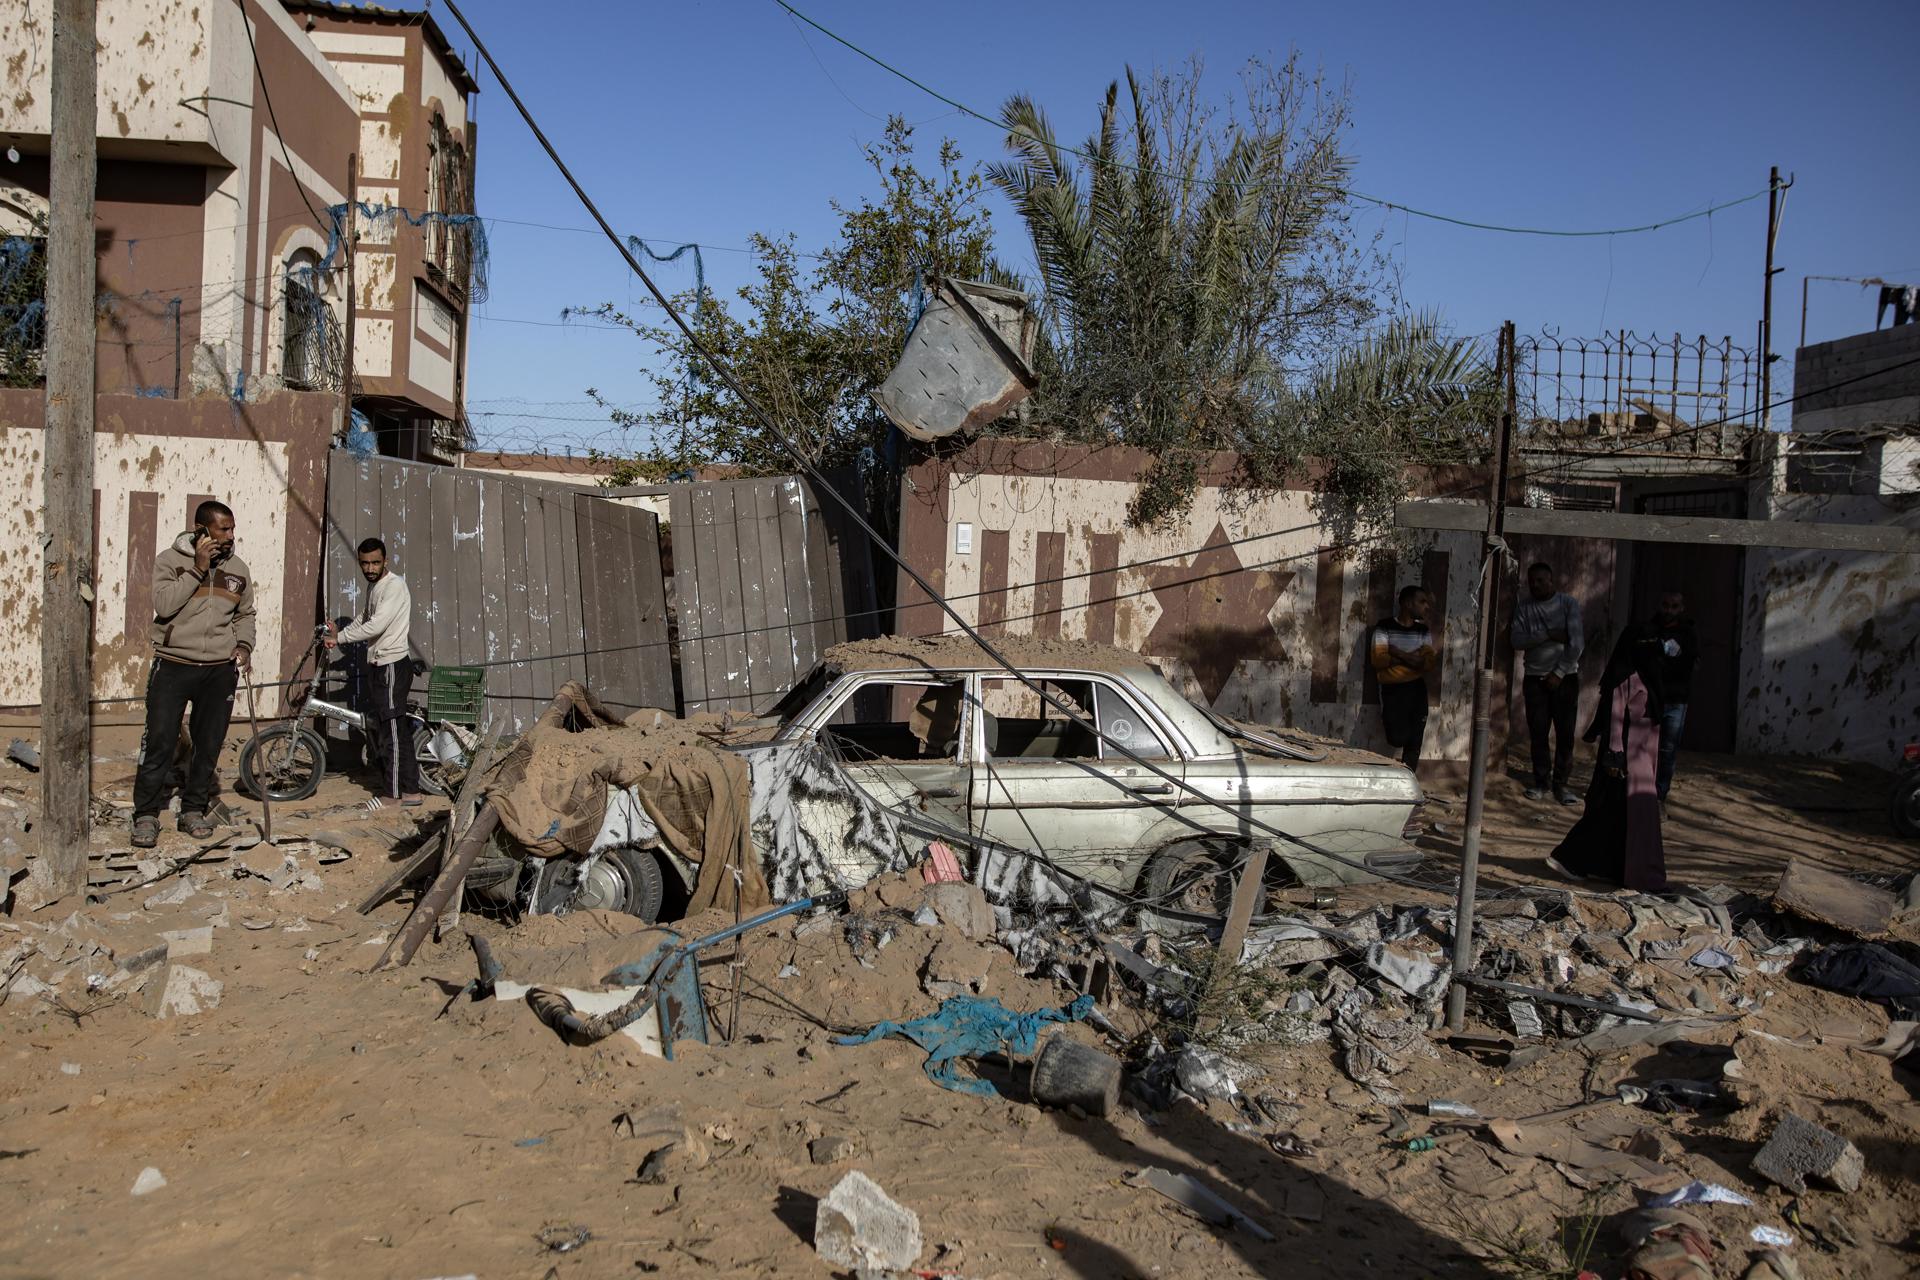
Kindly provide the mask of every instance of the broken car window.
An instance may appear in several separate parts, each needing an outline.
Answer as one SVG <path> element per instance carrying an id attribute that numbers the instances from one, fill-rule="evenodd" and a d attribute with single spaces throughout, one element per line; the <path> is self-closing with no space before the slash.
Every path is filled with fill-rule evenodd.
<path id="1" fill-rule="evenodd" d="M 962 681 L 881 680 L 864 682 L 840 695 L 840 700 L 829 708 L 819 738 L 836 748 L 847 761 L 880 759 L 920 761 L 952 761 L 958 758 L 964 687 Z"/>

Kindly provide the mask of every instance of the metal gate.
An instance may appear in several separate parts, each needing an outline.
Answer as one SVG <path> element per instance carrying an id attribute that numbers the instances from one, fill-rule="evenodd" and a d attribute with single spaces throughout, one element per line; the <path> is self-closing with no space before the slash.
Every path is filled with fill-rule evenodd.
<path id="1" fill-rule="evenodd" d="M 323 597 L 325 616 L 341 622 L 358 614 L 366 587 L 357 567 L 356 545 L 368 536 L 381 538 L 412 595 L 411 649 L 422 665 L 477 665 L 485 670 L 486 719 L 514 731 L 529 724 L 565 681 L 580 680 L 613 709 L 675 708 L 674 687 L 657 516 L 567 485 L 377 457 L 358 460 L 336 449 L 330 456 Z"/>
<path id="2" fill-rule="evenodd" d="M 870 546 L 836 503 L 825 502 L 799 477 L 772 477 L 663 487 L 668 497 L 684 713 L 756 710 L 793 686 L 832 644 L 879 631 Z M 858 485 L 835 480 L 859 504 Z"/>

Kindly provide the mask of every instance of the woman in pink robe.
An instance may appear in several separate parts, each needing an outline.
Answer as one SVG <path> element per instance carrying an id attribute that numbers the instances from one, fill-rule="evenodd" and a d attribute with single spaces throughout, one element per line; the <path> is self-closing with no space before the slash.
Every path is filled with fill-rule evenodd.
<path id="1" fill-rule="evenodd" d="M 1660 646 L 1645 628 L 1635 623 L 1622 631 L 1601 681 L 1599 703 L 1584 739 L 1599 742 L 1599 752 L 1583 815 L 1548 859 L 1549 866 L 1563 875 L 1599 879 L 1642 892 L 1660 892 L 1666 888 L 1659 799 L 1656 782 L 1662 704 Z"/>

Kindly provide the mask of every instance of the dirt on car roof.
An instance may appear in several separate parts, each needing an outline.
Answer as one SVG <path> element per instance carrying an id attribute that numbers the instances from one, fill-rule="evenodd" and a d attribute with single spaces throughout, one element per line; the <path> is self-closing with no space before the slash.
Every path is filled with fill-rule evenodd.
<path id="1" fill-rule="evenodd" d="M 929 637 L 885 637 L 841 643 L 826 650 L 825 664 L 834 671 L 960 669 L 997 667 L 998 663 L 976 641 L 964 635 L 949 634 Z M 1151 663 L 1136 653 L 1099 643 L 1048 638 L 989 636 L 994 647 L 1016 666 L 1118 672 L 1151 669 Z"/>

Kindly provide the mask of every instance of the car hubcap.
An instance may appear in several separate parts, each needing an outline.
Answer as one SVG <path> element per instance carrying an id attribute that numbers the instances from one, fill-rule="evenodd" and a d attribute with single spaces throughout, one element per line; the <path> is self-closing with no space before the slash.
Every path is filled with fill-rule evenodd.
<path id="1" fill-rule="evenodd" d="M 624 910 L 629 896 L 629 885 L 626 875 L 618 862 L 610 858 L 596 860 L 580 880 L 575 896 L 575 909 L 618 911 Z"/>

